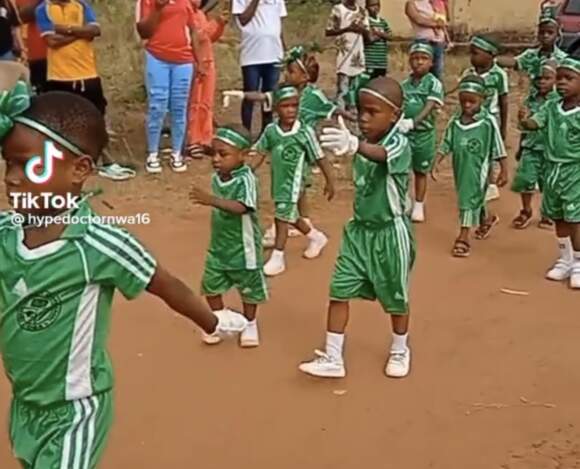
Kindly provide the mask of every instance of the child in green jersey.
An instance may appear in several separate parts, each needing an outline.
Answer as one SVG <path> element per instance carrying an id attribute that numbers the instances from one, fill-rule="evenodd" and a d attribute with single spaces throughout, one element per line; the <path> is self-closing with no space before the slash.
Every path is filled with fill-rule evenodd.
<path id="1" fill-rule="evenodd" d="M 242 298 L 244 315 L 250 322 L 240 336 L 240 346 L 245 347 L 255 347 L 259 345 L 259 336 L 256 316 L 258 305 L 265 302 L 269 296 L 263 271 L 262 237 L 257 213 L 258 199 L 256 178 L 251 168 L 244 163 L 244 152 L 250 148 L 251 144 L 249 133 L 244 127 L 236 125 L 218 128 L 212 143 L 212 159 L 215 172 L 212 177 L 212 194 L 194 185 L 190 195 L 192 200 L 203 205 L 212 207 L 211 238 L 206 260 L 202 284 L 202 292 L 212 310 L 219 311 L 224 309 L 223 294 L 235 287 Z M 204 334 L 203 341 L 208 344 L 215 344 L 221 342 L 221 337 L 216 334 L 210 335 Z"/>
<path id="2" fill-rule="evenodd" d="M 548 279 L 556 281 L 570 279 L 570 286 L 575 289 L 580 289 L 580 76 L 580 60 L 568 56 L 559 66 L 557 72 L 557 89 L 562 98 L 549 101 L 535 114 L 529 118 L 524 115 L 520 116 L 522 128 L 533 131 L 541 129 L 545 138 L 545 162 L 542 210 L 543 216 L 555 221 L 560 253 L 560 257 L 546 275 Z"/>
<path id="3" fill-rule="evenodd" d="M 164 269 L 131 234 L 125 230 L 99 222 L 81 191 L 107 141 L 105 122 L 98 110 L 86 99 L 70 93 L 52 92 L 33 97 L 27 110 L 22 109 L 23 92 L 18 88 L 0 93 L 0 142 L 6 166 L 4 181 L 15 211 L 0 214 L 0 352 L 13 395 L 10 416 L 10 437 L 14 454 L 24 468 L 95 468 L 100 460 L 112 422 L 113 369 L 106 349 L 114 293 L 117 289 L 129 300 L 146 290 L 162 299 L 168 306 L 197 324 L 207 333 L 241 332 L 248 322 L 242 315 L 228 311 L 212 312 L 187 286 Z M 76 203 L 65 209 L 52 206 L 39 196 L 42 192 L 73 199 Z M 26 194 L 38 202 L 37 208 L 26 208 L 16 203 L 20 194 Z M 68 225 L 62 221 L 66 215 L 77 223 Z"/>
<path id="4" fill-rule="evenodd" d="M 392 32 L 388 23 L 385 19 L 380 16 L 381 4 L 380 0 L 366 0 L 366 7 L 369 17 L 369 24 L 370 30 L 368 34 L 365 38 L 365 64 L 367 73 L 373 78 L 387 75 L 388 71 L 388 43 L 392 38 Z"/>
<path id="5" fill-rule="evenodd" d="M 433 62 L 433 49 L 430 45 L 423 42 L 417 42 L 411 46 L 409 61 L 412 72 L 410 76 L 401 83 L 404 94 L 404 118 L 401 122 L 400 127 L 401 132 L 407 134 L 412 151 L 413 169 L 415 180 L 415 199 L 411 217 L 412 221 L 420 223 L 425 221 L 424 202 L 427 190 L 427 176 L 431 171 L 436 152 L 436 141 L 437 137 L 435 124 L 436 112 L 443 104 L 443 87 L 440 81 L 430 72 Z"/>
<path id="6" fill-rule="evenodd" d="M 482 78 L 472 75 L 463 79 L 459 87 L 459 97 L 462 111 L 452 117 L 446 129 L 443 141 L 439 150 L 439 156 L 434 169 L 435 175 L 441 162 L 447 155 L 451 155 L 460 216 L 460 232 L 454 244 L 452 252 L 454 257 L 468 257 L 470 253 L 470 234 L 472 227 L 478 226 L 475 235 L 476 239 L 486 239 L 495 225 L 499 222 L 499 216 L 486 214 L 485 199 L 489 170 L 491 163 L 498 160 L 501 169 L 497 182 L 500 187 L 507 183 L 507 166 L 505 162 L 506 152 L 496 120 L 483 106 L 486 93 L 485 83 Z"/>
<path id="7" fill-rule="evenodd" d="M 541 190 L 543 183 L 544 159 L 544 134 L 539 131 L 527 131 L 523 130 L 518 157 L 519 162 L 512 185 L 512 191 L 521 194 L 522 209 L 512 223 L 513 227 L 520 230 L 528 227 L 531 223 L 533 214 L 532 205 L 533 194 L 537 189 Z M 555 90 L 557 63 L 553 61 L 545 61 L 539 76 L 535 81 L 534 87 L 537 91 L 526 98 L 525 107 L 520 111 L 520 115 L 535 114 L 551 99 L 558 99 L 558 95 Z M 538 226 L 548 229 L 554 225 L 549 219 L 542 217 Z"/>
<path id="8" fill-rule="evenodd" d="M 310 375 L 328 378 L 340 378 L 346 375 L 343 354 L 345 332 L 349 316 L 349 301 L 355 299 L 378 300 L 384 311 L 392 316 L 393 340 L 385 369 L 386 376 L 401 378 L 407 376 L 410 370 L 411 353 L 407 343 L 409 322 L 409 276 L 414 259 L 415 247 L 411 223 L 408 217 L 408 190 L 411 165 L 411 152 L 407 139 L 398 129 L 403 101 L 403 93 L 399 84 L 390 77 L 378 77 L 362 87 L 359 93 L 359 126 L 364 137 L 360 139 L 350 133 L 340 118 L 340 128 L 325 128 L 321 137 L 322 146 L 338 154 L 354 156 L 353 173 L 355 188 L 354 215 L 344 228 L 343 236 L 331 283 L 325 351 L 316 351 L 317 357 L 312 361 L 300 364 L 299 369 Z"/>
<path id="9" fill-rule="evenodd" d="M 546 60 L 554 60 L 559 64 L 567 57 L 567 53 L 558 48 L 557 43 L 560 36 L 560 27 L 556 16 L 548 11 L 543 13 L 540 17 L 538 28 L 537 37 L 539 45 L 525 50 L 516 57 L 501 57 L 497 59 L 498 65 L 505 68 L 512 68 L 526 74 L 530 81 L 530 95 L 535 94 L 538 89 L 538 79 L 542 72 L 542 63 Z"/>
<path id="10" fill-rule="evenodd" d="M 271 155 L 272 195 L 275 205 L 275 244 L 270 258 L 263 268 L 267 276 L 279 275 L 285 271 L 285 262 L 284 251 L 286 244 L 289 224 L 295 227 L 310 240 L 308 246 L 304 253 L 304 258 L 311 259 L 318 257 L 329 240 L 322 232 L 305 222 L 298 210 L 298 201 L 304 189 L 304 169 L 308 161 L 319 165 L 326 180 L 325 193 L 330 201 L 334 195 L 334 186 L 332 170 L 319 145 L 313 129 L 298 119 L 299 93 L 296 87 L 284 83 L 274 92 L 274 105 L 278 120 L 267 126 L 254 147 L 255 151 L 260 154 L 253 166 L 256 170 L 262 163 L 267 155 Z"/>
<path id="11" fill-rule="evenodd" d="M 470 55 L 471 67 L 464 72 L 463 77 L 474 74 L 482 78 L 485 84 L 485 95 L 484 108 L 496 119 L 501 131 L 502 139 L 505 141 L 507 133 L 508 115 L 508 103 L 509 81 L 507 73 L 502 68 L 498 66 L 495 59 L 499 52 L 499 44 L 491 37 L 487 35 L 477 35 L 472 38 L 470 46 Z M 486 196 L 486 200 L 490 201 L 499 198 L 500 194 L 495 179 L 496 174 L 493 164 L 490 169 L 490 182 Z"/>

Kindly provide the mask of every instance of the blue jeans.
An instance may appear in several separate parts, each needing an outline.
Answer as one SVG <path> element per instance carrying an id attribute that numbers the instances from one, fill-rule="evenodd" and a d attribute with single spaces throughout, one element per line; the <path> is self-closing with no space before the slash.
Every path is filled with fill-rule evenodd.
<path id="1" fill-rule="evenodd" d="M 433 48 L 434 53 L 433 64 L 431 71 L 436 77 L 443 81 L 444 69 L 444 63 L 446 46 L 444 43 L 440 43 L 432 42 L 431 44 Z"/>
<path id="2" fill-rule="evenodd" d="M 147 129 L 148 149 L 149 153 L 157 153 L 159 149 L 163 124 L 166 113 L 170 111 L 172 151 L 181 153 L 185 141 L 189 95 L 194 74 L 193 63 L 178 64 L 161 61 L 146 51 L 146 75 L 145 80 L 148 97 Z"/>
<path id="3" fill-rule="evenodd" d="M 3 54 L 0 54 L 0 61 L 15 61 L 16 59 L 16 58 L 11 50 Z"/>
<path id="4" fill-rule="evenodd" d="M 271 63 L 267 64 L 262 64 L 242 66 L 243 84 L 243 91 L 258 91 L 265 92 L 272 91 L 277 86 L 280 74 L 280 66 L 276 63 Z M 248 101 L 243 101 L 242 106 L 242 123 L 246 129 L 251 130 L 253 111 L 253 103 Z M 262 131 L 272 120 L 272 113 L 262 111 Z"/>

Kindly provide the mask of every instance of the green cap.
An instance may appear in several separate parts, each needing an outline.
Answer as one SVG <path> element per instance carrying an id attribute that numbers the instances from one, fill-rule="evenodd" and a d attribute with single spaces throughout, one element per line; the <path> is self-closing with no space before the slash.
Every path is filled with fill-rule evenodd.
<path id="1" fill-rule="evenodd" d="M 411 55 L 415 53 L 423 53 L 428 55 L 433 58 L 434 54 L 433 48 L 430 44 L 423 42 L 416 42 L 411 45 L 409 53 L 411 54 Z"/>
<path id="2" fill-rule="evenodd" d="M 486 92 L 485 85 L 479 81 L 474 79 L 474 77 L 468 76 L 461 81 L 458 89 L 460 93 L 461 92 L 465 92 L 472 93 L 480 95 L 485 96 Z"/>
<path id="3" fill-rule="evenodd" d="M 471 45 L 475 47 L 491 54 L 495 56 L 499 54 L 499 44 L 494 40 L 488 37 L 480 35 L 475 35 L 471 41 Z"/>
<path id="4" fill-rule="evenodd" d="M 273 96 L 275 104 L 280 102 L 280 101 L 294 97 L 298 97 L 299 95 L 298 89 L 292 85 L 280 85 L 274 92 Z"/>

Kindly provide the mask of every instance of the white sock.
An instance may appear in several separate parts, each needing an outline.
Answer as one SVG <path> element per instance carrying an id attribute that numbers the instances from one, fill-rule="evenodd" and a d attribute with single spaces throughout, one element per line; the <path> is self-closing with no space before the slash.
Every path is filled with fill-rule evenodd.
<path id="1" fill-rule="evenodd" d="M 173 151 L 172 154 L 172 158 L 176 160 L 181 160 L 182 158 L 181 152 L 179 151 Z"/>
<path id="2" fill-rule="evenodd" d="M 315 240 L 319 238 L 322 234 L 320 231 L 315 228 L 311 228 L 311 230 L 307 233 L 306 237 L 307 236 L 309 240 Z"/>
<path id="3" fill-rule="evenodd" d="M 284 251 L 280 250 L 274 249 L 271 254 L 271 259 L 279 261 L 284 261 Z"/>
<path id="4" fill-rule="evenodd" d="M 326 353 L 334 360 L 341 362 L 343 361 L 343 353 L 344 341 L 345 335 L 337 333 L 327 332 L 326 337 Z"/>
<path id="5" fill-rule="evenodd" d="M 149 152 L 148 159 L 157 159 L 159 157 L 158 152 L 151 152 L 150 154 Z"/>
<path id="6" fill-rule="evenodd" d="M 311 219 L 306 217 L 303 217 L 303 219 L 305 222 L 310 228 L 314 228 L 314 224 L 313 226 Z"/>
<path id="7" fill-rule="evenodd" d="M 414 208 L 416 208 L 418 210 L 423 210 L 424 206 L 424 202 L 415 201 L 414 204 Z"/>
<path id="8" fill-rule="evenodd" d="M 257 319 L 252 320 L 254 321 L 248 321 L 248 323 L 246 329 L 256 329 L 257 327 Z"/>
<path id="9" fill-rule="evenodd" d="M 401 335 L 394 333 L 393 334 L 393 335 L 391 347 L 391 351 L 404 351 L 408 349 L 407 343 L 408 337 L 408 333 Z"/>
<path id="10" fill-rule="evenodd" d="M 572 263 L 574 256 L 574 252 L 572 246 L 571 238 L 569 237 L 563 238 L 557 237 L 560 254 L 560 258 L 567 262 Z"/>

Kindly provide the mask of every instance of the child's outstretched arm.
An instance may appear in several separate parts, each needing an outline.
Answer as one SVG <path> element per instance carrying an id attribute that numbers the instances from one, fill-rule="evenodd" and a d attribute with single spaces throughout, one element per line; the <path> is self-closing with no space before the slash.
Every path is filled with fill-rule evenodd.
<path id="1" fill-rule="evenodd" d="M 194 322 L 208 334 L 241 332 L 247 326 L 247 321 L 241 314 L 226 310 L 212 312 L 206 304 L 196 295 L 180 280 L 175 277 L 162 267 L 158 266 L 147 288 L 147 291 L 163 300 L 169 307 L 178 313 Z"/>
<path id="2" fill-rule="evenodd" d="M 190 200 L 195 203 L 201 204 L 201 205 L 214 207 L 231 213 L 233 214 L 242 215 L 248 212 L 250 210 L 246 206 L 239 201 L 219 198 L 211 194 L 198 186 L 194 185 L 190 192 Z"/>
<path id="3" fill-rule="evenodd" d="M 518 116 L 519 124 L 523 130 L 531 131 L 535 131 L 541 128 L 539 124 L 536 120 L 531 118 L 531 115 L 529 109 L 525 107 L 519 110 Z"/>
<path id="4" fill-rule="evenodd" d="M 357 153 L 372 161 L 379 162 L 385 162 L 387 159 L 387 151 L 383 146 L 361 141 L 356 136 L 351 134 L 345 123 L 343 117 L 338 117 L 339 128 L 329 127 L 324 128 L 320 139 L 322 148 L 331 151 L 338 156 L 351 156 Z"/>

